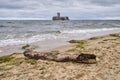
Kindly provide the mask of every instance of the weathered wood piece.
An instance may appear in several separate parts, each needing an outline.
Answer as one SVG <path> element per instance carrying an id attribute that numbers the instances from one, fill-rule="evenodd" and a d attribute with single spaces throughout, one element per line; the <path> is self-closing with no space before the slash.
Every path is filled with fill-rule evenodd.
<path id="1" fill-rule="evenodd" d="M 66 62 L 71 61 L 75 62 L 90 63 L 95 63 L 96 61 L 96 56 L 93 54 L 85 54 L 81 53 L 77 54 L 67 54 L 69 53 L 64 54 L 57 52 L 56 53 L 50 52 L 38 52 L 30 50 L 25 50 L 27 51 L 23 51 L 25 52 L 23 53 L 25 57 L 36 59 L 49 60 L 60 62 Z"/>

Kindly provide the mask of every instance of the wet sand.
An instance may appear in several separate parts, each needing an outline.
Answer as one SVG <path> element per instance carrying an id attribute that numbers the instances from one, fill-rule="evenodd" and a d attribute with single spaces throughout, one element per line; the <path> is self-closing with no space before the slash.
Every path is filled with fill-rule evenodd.
<path id="1" fill-rule="evenodd" d="M 35 47 L 37 51 L 44 51 L 59 47 L 70 44 L 67 42 L 72 39 L 84 40 L 92 37 L 101 36 L 114 33 L 119 33 L 120 32 L 119 28 L 118 30 L 115 30 L 102 32 L 93 33 L 95 34 L 90 33 L 86 35 L 82 35 L 81 37 L 81 34 L 77 35 L 75 35 L 72 37 L 70 37 L 65 39 L 59 38 L 61 39 L 50 39 L 42 41 L 40 41 L 32 43 L 20 44 L 3 46 L 2 48 L 0 45 L 0 56 L 7 55 L 17 52 L 21 52 L 25 51 L 21 49 L 21 47 L 27 44 L 31 45 L 34 49 Z"/>

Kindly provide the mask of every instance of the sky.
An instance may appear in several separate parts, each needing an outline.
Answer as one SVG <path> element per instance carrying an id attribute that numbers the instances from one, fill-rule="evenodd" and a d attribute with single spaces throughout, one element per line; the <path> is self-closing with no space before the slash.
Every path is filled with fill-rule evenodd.
<path id="1" fill-rule="evenodd" d="M 94 20 L 99 19 L 103 20 L 105 19 L 109 20 L 110 19 L 114 20 L 119 19 L 120 21 L 120 0 L 0 0 L 0 19 L 34 19 L 47 20 L 51 20 L 53 15 L 54 17 L 58 11 L 59 12 L 60 12 L 62 16 L 68 16 L 70 19 L 75 20 Z"/>

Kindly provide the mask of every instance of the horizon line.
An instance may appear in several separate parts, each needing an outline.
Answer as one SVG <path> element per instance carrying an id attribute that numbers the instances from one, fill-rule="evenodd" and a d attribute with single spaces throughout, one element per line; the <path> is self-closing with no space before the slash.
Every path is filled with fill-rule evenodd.
<path id="1" fill-rule="evenodd" d="M 51 19 L 47 19 L 35 18 L 0 18 L 0 20 L 49 20 L 54 21 Z M 70 19 L 70 21 L 73 20 L 120 20 L 120 19 Z M 65 20 L 61 20 L 59 21 L 63 21 Z"/>

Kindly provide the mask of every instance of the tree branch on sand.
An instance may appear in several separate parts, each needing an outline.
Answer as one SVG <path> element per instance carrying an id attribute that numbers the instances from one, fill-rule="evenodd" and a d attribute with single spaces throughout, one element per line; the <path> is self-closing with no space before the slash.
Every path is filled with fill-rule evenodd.
<path id="1" fill-rule="evenodd" d="M 86 64 L 90 63 L 88 64 L 92 63 L 96 63 L 96 55 L 92 54 L 85 54 L 81 53 L 75 54 L 71 54 L 65 53 L 67 54 L 63 53 L 65 54 L 57 52 L 41 52 L 33 51 L 29 49 L 28 49 L 23 52 L 24 56 L 30 58 L 38 60 L 39 59 L 46 60 L 50 60 L 60 62 L 69 62 L 70 61 L 75 62 L 88 63 Z"/>

